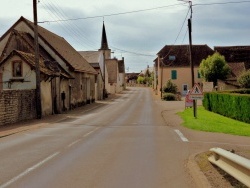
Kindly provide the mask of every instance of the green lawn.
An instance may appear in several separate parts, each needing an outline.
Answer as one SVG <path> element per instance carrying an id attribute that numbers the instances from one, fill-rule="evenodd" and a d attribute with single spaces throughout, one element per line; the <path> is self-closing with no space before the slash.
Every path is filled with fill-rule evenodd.
<path id="1" fill-rule="evenodd" d="M 204 109 L 204 107 L 199 106 L 197 109 L 197 118 L 194 118 L 193 112 L 193 108 L 189 108 L 183 111 L 184 112 L 179 112 L 178 115 L 180 115 L 184 121 L 183 126 L 187 127 L 191 129 L 209 132 L 215 132 L 244 136 L 250 136 L 250 124 L 231 119 L 212 112 L 210 112 Z"/>

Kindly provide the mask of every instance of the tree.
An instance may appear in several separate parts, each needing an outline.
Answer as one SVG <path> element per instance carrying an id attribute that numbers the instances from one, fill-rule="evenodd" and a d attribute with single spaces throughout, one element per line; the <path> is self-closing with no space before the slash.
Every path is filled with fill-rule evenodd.
<path id="1" fill-rule="evenodd" d="M 237 80 L 242 88 L 250 88 L 250 70 L 243 72 L 239 77 Z"/>
<path id="2" fill-rule="evenodd" d="M 199 68 L 199 72 L 202 78 L 204 78 L 204 80 L 209 82 L 213 82 L 216 87 L 217 84 L 217 79 L 219 79 L 223 80 L 227 78 L 227 76 L 230 72 L 230 68 L 228 64 L 226 62 L 224 56 L 221 55 L 217 52 L 212 55 L 213 56 L 208 56 L 208 58 L 207 59 L 203 59 L 201 63 Z"/>
<path id="3" fill-rule="evenodd" d="M 168 93 L 173 93 L 173 94 L 177 93 L 177 85 L 175 84 L 170 80 L 168 80 L 166 84 L 163 88 L 163 92 Z"/>
<path id="4" fill-rule="evenodd" d="M 145 78 L 141 76 L 138 76 L 137 81 L 138 84 L 145 84 Z"/>

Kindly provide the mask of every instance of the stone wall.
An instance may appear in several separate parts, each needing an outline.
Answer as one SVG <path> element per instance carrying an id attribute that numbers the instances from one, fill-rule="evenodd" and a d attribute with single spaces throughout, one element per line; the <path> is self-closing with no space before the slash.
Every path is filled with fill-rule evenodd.
<path id="1" fill-rule="evenodd" d="M 2 90 L 4 91 L 0 91 L 0 125 L 8 124 L 17 122 L 36 118 L 36 107 L 35 94 L 35 90 Z"/>

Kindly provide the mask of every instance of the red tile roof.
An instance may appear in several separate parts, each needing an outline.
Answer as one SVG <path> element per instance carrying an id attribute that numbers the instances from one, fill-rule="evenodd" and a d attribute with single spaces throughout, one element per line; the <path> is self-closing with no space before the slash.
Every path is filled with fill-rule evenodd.
<path id="1" fill-rule="evenodd" d="M 97 73 L 93 67 L 72 47 L 64 38 L 57 35 L 51 32 L 40 26 L 38 26 L 38 30 L 39 36 L 40 37 L 56 52 L 58 56 L 59 56 L 66 61 L 69 66 L 75 71 L 80 72 L 84 72 L 88 73 L 97 74 Z M 21 17 L 18 22 L 23 21 L 28 24 L 28 26 L 32 28 L 32 30 L 34 26 L 33 22 L 32 22 L 28 20 L 23 17 Z"/>
<path id="2" fill-rule="evenodd" d="M 190 66 L 190 54 L 189 45 L 166 45 L 159 51 L 157 55 L 163 58 L 163 62 L 165 66 L 180 67 L 185 67 Z M 193 60 L 194 66 L 199 66 L 202 60 L 207 58 L 208 56 L 213 54 L 214 52 L 209 46 L 205 45 L 192 45 L 193 55 Z"/>
<path id="3" fill-rule="evenodd" d="M 250 46 L 218 46 L 214 47 L 214 50 L 218 52 L 226 58 L 224 59 L 228 62 L 232 62 L 236 63 L 237 62 L 241 63 L 244 62 L 245 64 L 246 69 L 250 69 Z"/>

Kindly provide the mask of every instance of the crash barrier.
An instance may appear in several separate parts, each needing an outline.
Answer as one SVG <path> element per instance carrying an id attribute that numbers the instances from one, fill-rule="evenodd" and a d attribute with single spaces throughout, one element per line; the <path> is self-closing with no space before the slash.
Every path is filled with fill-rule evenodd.
<path id="1" fill-rule="evenodd" d="M 213 152 L 213 155 L 208 158 L 209 161 L 223 170 L 229 174 L 242 183 L 249 187 L 250 187 L 250 160 L 243 157 L 235 154 L 226 150 L 219 148 L 212 148 L 209 150 Z"/>

